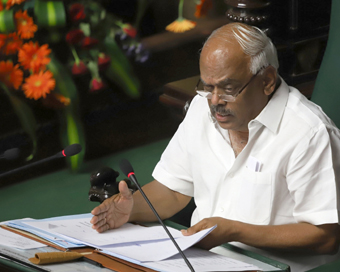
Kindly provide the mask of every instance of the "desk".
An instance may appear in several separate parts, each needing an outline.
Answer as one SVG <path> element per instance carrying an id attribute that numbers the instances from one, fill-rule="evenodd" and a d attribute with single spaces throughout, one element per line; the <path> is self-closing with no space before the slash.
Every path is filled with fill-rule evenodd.
<path id="1" fill-rule="evenodd" d="M 29 217 L 39 219 L 70 214 L 89 213 L 98 203 L 88 201 L 88 193 L 90 186 L 89 180 L 91 172 L 100 167 L 106 165 L 115 169 L 120 170 L 118 166 L 121 159 L 125 158 L 129 159 L 133 166 L 137 177 L 141 185 L 151 181 L 151 174 L 155 165 L 158 161 L 164 149 L 168 143 L 169 139 L 166 139 L 150 144 L 85 163 L 84 171 L 77 174 L 73 174 L 66 170 L 56 172 L 20 183 L 0 189 L 0 221 L 25 218 Z M 290 271 L 288 266 L 253 253 L 225 245 L 213 249 L 214 252 L 228 256 L 240 259 L 247 262 L 254 261 L 256 265 L 262 268 L 266 271 Z M 52 265 L 53 271 L 112 271 L 107 269 L 102 269 L 84 262 L 75 262 L 73 263 Z M 5 266 L 8 271 L 29 271 L 35 271 L 34 269 L 21 266 L 7 260 L 0 258 L 0 269 Z M 32 257 L 37 250 L 26 251 L 9 249 L 21 255 Z M 179 225 L 170 221 L 166 221 L 168 225 L 175 227 Z M 46 250 L 56 250 L 48 247 Z M 0 247 L 3 251 L 7 248 Z M 61 266 L 62 270 L 58 270 Z"/>
<path id="2" fill-rule="evenodd" d="M 6 256 L 14 256 L 21 262 L 27 263 L 31 266 L 34 266 L 26 259 L 33 257 L 36 252 L 47 252 L 58 251 L 51 247 L 47 247 L 39 249 L 19 250 L 0 245 L 0 268 L 4 267 L 8 269 L 16 269 L 12 271 L 25 271 L 29 272 L 34 271 L 47 271 L 56 272 L 79 271 L 108 272 L 113 270 L 102 268 L 84 261 L 78 261 L 60 264 L 55 264 L 40 266 L 36 266 L 36 268 L 29 267 L 1 258 L 1 254 Z M 231 258 L 253 264 L 262 269 L 262 271 L 273 272 L 282 271 L 289 272 L 289 266 L 271 259 L 267 258 L 255 253 L 235 247 L 231 245 L 226 244 L 221 246 L 213 248 L 211 251 Z M 179 229 L 184 227 L 169 220 L 165 220 L 166 225 Z"/>

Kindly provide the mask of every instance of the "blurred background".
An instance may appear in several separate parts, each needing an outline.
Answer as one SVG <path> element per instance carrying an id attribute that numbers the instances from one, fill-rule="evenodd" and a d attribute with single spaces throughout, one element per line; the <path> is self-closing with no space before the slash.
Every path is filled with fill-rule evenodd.
<path id="1" fill-rule="evenodd" d="M 15 2 L 10 0 L 2 2 L 0 14 L 0 58 L 0 84 L 0 154 L 11 148 L 20 148 L 19 158 L 12 160 L 1 159 L 0 174 L 48 157 L 72 143 L 81 143 L 83 151 L 71 161 L 59 160 L 0 178 L 0 187 L 6 187 L 62 169 L 68 169 L 73 173 L 83 173 L 90 170 L 83 167 L 84 163 L 120 152 L 170 138 L 176 130 L 183 117 L 183 106 L 194 94 L 194 86 L 199 75 L 199 52 L 205 40 L 213 30 L 229 22 L 243 22 L 257 26 L 266 31 L 277 47 L 280 61 L 279 73 L 289 84 L 296 87 L 310 99 L 327 42 L 330 22 L 331 0 L 238 0 L 142 0 L 60 1 L 24 0 Z M 39 97 L 35 96 L 34 87 L 43 80 L 31 76 L 49 71 L 53 74 L 49 82 L 54 81 L 54 88 L 44 90 L 36 88 Z M 38 69 L 27 59 L 35 43 L 36 55 L 42 58 Z M 31 31 L 20 27 L 23 22 L 31 24 Z M 46 54 L 42 57 L 37 53 L 43 46 Z M 177 25 L 167 28 L 174 21 Z"/>

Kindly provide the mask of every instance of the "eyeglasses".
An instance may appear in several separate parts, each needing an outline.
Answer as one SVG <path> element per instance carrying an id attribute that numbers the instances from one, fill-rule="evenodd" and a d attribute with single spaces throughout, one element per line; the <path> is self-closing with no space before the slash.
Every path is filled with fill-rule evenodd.
<path id="1" fill-rule="evenodd" d="M 229 88 L 232 90 L 228 91 L 232 94 L 216 94 L 219 98 L 226 102 L 233 102 L 235 101 L 237 96 L 244 90 L 259 73 L 261 71 L 266 67 L 263 66 L 255 73 L 245 85 L 241 88 L 240 89 L 236 88 L 233 91 L 233 88 Z M 207 99 L 212 99 L 213 95 L 214 94 L 210 91 L 204 90 L 198 90 L 198 87 L 200 83 L 200 78 L 195 88 L 196 93 L 197 93 L 201 96 Z"/>

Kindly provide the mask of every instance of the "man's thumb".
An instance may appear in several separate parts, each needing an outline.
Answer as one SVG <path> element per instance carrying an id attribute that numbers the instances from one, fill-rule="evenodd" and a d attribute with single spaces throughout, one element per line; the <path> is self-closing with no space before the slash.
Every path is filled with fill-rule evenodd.
<path id="1" fill-rule="evenodd" d="M 123 180 L 119 182 L 119 190 L 122 196 L 127 198 L 131 197 L 132 194 L 128 187 L 127 183 Z"/>
<path id="2" fill-rule="evenodd" d="M 184 236 L 189 236 L 195 233 L 196 231 L 195 232 L 194 227 L 194 226 L 187 229 L 182 229 L 181 232 Z"/>

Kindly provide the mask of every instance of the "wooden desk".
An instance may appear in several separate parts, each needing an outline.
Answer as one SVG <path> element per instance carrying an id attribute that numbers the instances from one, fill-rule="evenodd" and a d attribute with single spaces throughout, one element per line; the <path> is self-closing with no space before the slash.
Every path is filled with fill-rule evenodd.
<path id="1" fill-rule="evenodd" d="M 154 167 L 158 161 L 164 149 L 168 143 L 170 139 L 166 139 L 150 144 L 118 153 L 92 161 L 86 163 L 83 173 L 73 174 L 66 170 L 56 172 L 20 183 L 13 184 L 4 188 L 0 191 L 0 222 L 8 220 L 18 219 L 30 217 L 37 219 L 73 214 L 88 213 L 99 203 L 88 201 L 88 193 L 90 186 L 89 178 L 92 171 L 105 165 L 119 171 L 118 162 L 123 158 L 129 159 L 134 168 L 137 177 L 141 185 L 143 185 L 152 180 L 151 174 Z M 214 249 L 219 251 L 220 254 L 229 254 L 230 257 L 240 258 L 244 261 L 252 261 L 262 264 L 267 271 L 288 271 L 288 266 L 275 261 L 270 260 L 262 256 L 241 250 L 237 251 L 233 248 L 223 247 L 219 247 Z M 64 264 L 61 271 L 76 271 L 75 266 L 76 264 L 81 271 L 106 271 L 82 262 L 75 262 L 77 263 Z M 5 259 L 0 258 L 0 268 L 5 267 L 10 271 L 35 271 L 33 269 L 21 266 Z M 18 251 L 11 249 L 21 255 L 27 254 L 31 256 L 38 250 L 24 251 Z M 171 227 L 181 226 L 170 221 L 166 221 Z M 53 265 L 54 268 L 59 269 L 61 265 Z M 55 250 L 50 247 L 49 250 Z"/>
<path id="2" fill-rule="evenodd" d="M 106 272 L 113 271 L 102 267 L 101 269 L 98 265 L 90 264 L 84 261 L 79 261 L 60 264 L 53 264 L 40 266 L 36 266 L 30 263 L 27 259 L 33 257 L 36 252 L 53 252 L 58 250 L 51 247 L 37 249 L 23 250 L 19 250 L 0 245 L 0 268 L 13 269 L 13 271 L 24 271 L 28 272 L 35 271 L 50 271 L 54 272 L 77 271 Z M 289 272 L 290 270 L 289 266 L 287 265 L 252 252 L 245 250 L 226 244 L 221 246 L 213 248 L 211 251 L 234 259 L 258 266 L 262 271 L 271 272 L 276 272 L 280 271 L 285 272 Z M 171 221 L 165 220 L 166 225 L 179 229 L 184 227 Z M 17 259 L 17 263 L 12 260 L 7 260 L 12 257 Z M 10 257 L 7 259 L 1 257 L 1 255 Z M 118 268 L 117 271 L 121 271 Z"/>

